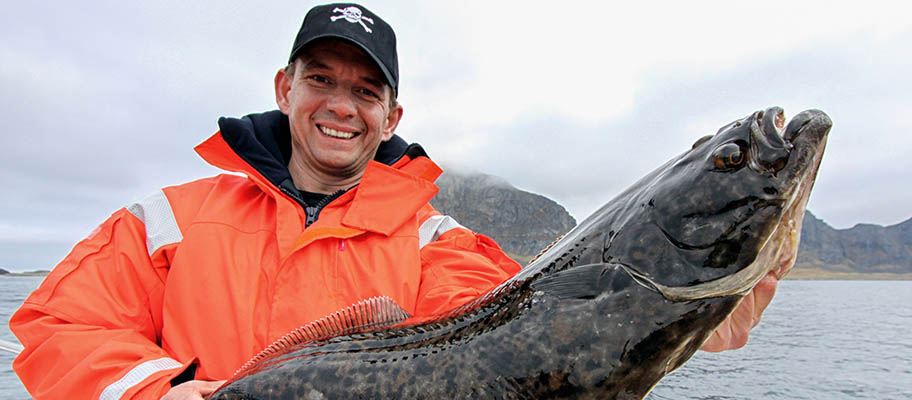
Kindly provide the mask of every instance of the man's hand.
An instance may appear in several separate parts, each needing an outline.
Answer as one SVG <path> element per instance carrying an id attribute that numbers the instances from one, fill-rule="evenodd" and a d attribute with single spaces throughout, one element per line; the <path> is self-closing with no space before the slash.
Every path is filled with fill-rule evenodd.
<path id="1" fill-rule="evenodd" d="M 226 382 L 224 381 L 210 381 L 192 380 L 173 387 L 160 399 L 163 400 L 201 400 L 205 398 L 203 397 L 212 393 L 223 384 Z"/>
<path id="2" fill-rule="evenodd" d="M 742 348 L 747 342 L 750 330 L 759 323 L 761 315 L 774 296 L 779 280 L 775 271 L 770 271 L 743 300 L 730 316 L 719 326 L 708 340 L 702 345 L 701 350 L 712 352 L 718 352 L 726 350 Z"/>

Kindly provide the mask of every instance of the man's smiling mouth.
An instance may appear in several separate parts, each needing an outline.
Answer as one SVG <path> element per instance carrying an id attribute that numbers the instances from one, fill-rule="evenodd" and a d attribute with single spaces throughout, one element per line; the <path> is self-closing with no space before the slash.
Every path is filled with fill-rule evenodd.
<path id="1" fill-rule="evenodd" d="M 350 139 L 356 136 L 358 132 L 347 132 L 334 129 L 319 125 L 318 127 L 325 135 L 336 138 L 345 139 Z"/>

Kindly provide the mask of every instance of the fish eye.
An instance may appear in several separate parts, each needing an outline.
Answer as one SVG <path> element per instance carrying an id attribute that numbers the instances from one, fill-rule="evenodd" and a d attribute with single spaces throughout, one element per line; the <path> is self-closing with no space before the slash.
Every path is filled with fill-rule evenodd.
<path id="1" fill-rule="evenodd" d="M 714 164 L 717 169 L 730 169 L 739 167 L 744 163 L 745 155 L 740 146 L 735 143 L 728 143 L 719 147 L 713 152 Z"/>
<path id="2" fill-rule="evenodd" d="M 743 155 L 740 151 L 736 151 L 729 154 L 728 163 L 728 164 L 736 166 L 741 164 L 743 161 Z"/>
<path id="3" fill-rule="evenodd" d="M 696 141 L 694 143 L 691 150 L 695 149 L 707 141 L 711 139 L 714 135 L 707 135 L 700 138 Z"/>

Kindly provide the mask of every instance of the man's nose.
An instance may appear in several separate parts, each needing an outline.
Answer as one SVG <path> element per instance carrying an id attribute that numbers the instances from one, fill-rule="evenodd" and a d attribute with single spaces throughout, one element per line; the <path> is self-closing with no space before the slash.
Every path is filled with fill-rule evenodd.
<path id="1" fill-rule="evenodd" d="M 347 88 L 336 88 L 329 96 L 326 102 L 327 109 L 332 112 L 338 117 L 350 117 L 356 115 L 356 110 L 353 95 Z"/>

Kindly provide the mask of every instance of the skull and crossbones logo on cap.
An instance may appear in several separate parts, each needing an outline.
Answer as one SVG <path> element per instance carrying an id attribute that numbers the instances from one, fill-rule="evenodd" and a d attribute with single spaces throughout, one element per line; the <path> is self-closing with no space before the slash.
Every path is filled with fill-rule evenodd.
<path id="1" fill-rule="evenodd" d="M 330 17 L 330 20 L 334 22 L 342 18 L 351 23 L 360 23 L 367 33 L 372 33 L 372 30 L 363 22 L 366 21 L 373 25 L 374 23 L 373 19 L 362 15 L 362 12 L 358 7 L 350 6 L 343 9 L 336 8 L 332 11 L 342 13 L 341 15 L 335 15 Z"/>

